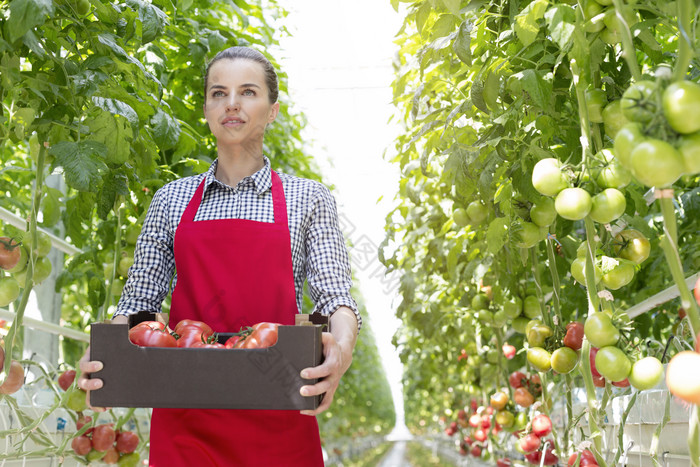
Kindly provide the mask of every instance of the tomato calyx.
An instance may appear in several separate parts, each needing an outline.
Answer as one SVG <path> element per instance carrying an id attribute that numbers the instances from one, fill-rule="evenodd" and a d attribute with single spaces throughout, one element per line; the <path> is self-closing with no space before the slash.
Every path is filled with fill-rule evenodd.
<path id="1" fill-rule="evenodd" d="M 16 248 L 21 247 L 22 243 L 21 241 L 17 242 L 14 237 L 0 237 L 0 243 L 6 250 L 11 251 L 15 250 Z"/>

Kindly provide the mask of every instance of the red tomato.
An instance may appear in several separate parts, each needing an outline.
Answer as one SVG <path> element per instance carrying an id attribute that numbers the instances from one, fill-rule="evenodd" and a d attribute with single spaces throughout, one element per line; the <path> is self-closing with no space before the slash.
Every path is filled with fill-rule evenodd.
<path id="1" fill-rule="evenodd" d="M 480 446 L 476 445 L 472 446 L 472 447 L 470 452 L 472 456 L 476 457 L 480 457 L 482 452 L 482 450 Z"/>
<path id="2" fill-rule="evenodd" d="M 497 467 L 508 467 L 512 466 L 510 459 L 504 458 L 498 458 L 496 462 Z"/>
<path id="3" fill-rule="evenodd" d="M 526 453 L 531 453 L 537 450 L 540 446 L 541 442 L 540 438 L 536 434 L 530 433 L 520 439 L 520 448 Z"/>
<path id="4" fill-rule="evenodd" d="M 515 403 L 523 407 L 528 407 L 534 403 L 534 397 L 527 388 L 522 387 L 518 387 L 514 392 L 514 399 Z"/>
<path id="5" fill-rule="evenodd" d="M 199 342 L 194 344 L 190 347 L 195 348 L 210 348 L 223 349 L 227 348 L 223 344 L 216 342 L 209 343 L 203 342 Z"/>
<path id="6" fill-rule="evenodd" d="M 479 429 L 475 431 L 473 435 L 475 440 L 479 442 L 484 442 L 487 438 L 487 432 L 483 429 Z"/>
<path id="7" fill-rule="evenodd" d="M 20 244 L 13 239 L 6 237 L 0 237 L 0 268 L 6 270 L 14 268 L 20 260 L 21 249 Z"/>
<path id="8" fill-rule="evenodd" d="M 117 449 L 113 446 L 107 450 L 105 454 L 102 458 L 102 462 L 106 464 L 117 464 L 119 460 L 120 456 L 119 451 L 118 453 Z"/>
<path id="9" fill-rule="evenodd" d="M 502 410 L 507 404 L 509 400 L 508 396 L 505 392 L 501 391 L 497 391 L 497 392 L 490 396 L 490 405 L 497 410 Z"/>
<path id="10" fill-rule="evenodd" d="M 62 390 L 66 391 L 72 384 L 75 378 L 76 374 L 76 370 L 66 370 L 59 376 L 58 380 L 58 384 Z"/>
<path id="11" fill-rule="evenodd" d="M 92 434 L 92 446 L 95 450 L 103 452 L 107 450 L 112 447 L 116 440 L 116 433 L 111 424 L 103 424 L 96 427 L 95 428 Z"/>
<path id="12" fill-rule="evenodd" d="M 695 285 L 694 290 L 694 295 L 697 302 L 700 307 L 700 277 L 699 277 Z"/>
<path id="13" fill-rule="evenodd" d="M 84 425 L 89 424 L 92 420 L 93 419 L 89 416 L 81 416 L 76 422 L 76 430 L 81 430 Z"/>
<path id="14" fill-rule="evenodd" d="M 92 449 L 92 443 L 89 437 L 81 435 L 74 438 L 71 442 L 71 447 L 77 455 L 82 456 L 87 455 Z"/>
<path id="15" fill-rule="evenodd" d="M 579 466 L 596 466 L 598 465 L 594 455 L 591 451 L 586 449 L 581 452 L 580 461 Z M 578 457 L 578 453 L 573 453 L 570 457 L 567 463 L 568 467 L 573 467 L 575 464 Z"/>
<path id="16" fill-rule="evenodd" d="M 531 463 L 538 465 L 546 465 L 550 466 L 558 464 L 558 457 L 554 454 L 552 449 L 549 447 L 544 453 L 541 451 L 536 451 L 526 455 L 526 460 Z"/>
<path id="17" fill-rule="evenodd" d="M 235 347 L 238 341 L 242 339 L 242 337 L 238 335 L 234 335 L 227 339 L 225 343 L 224 344 L 225 348 L 230 349 Z"/>
<path id="18" fill-rule="evenodd" d="M 533 418 L 532 423 L 532 432 L 540 438 L 548 435 L 551 431 L 552 427 L 552 423 L 550 419 L 547 415 L 543 414 L 538 414 Z"/>
<path id="19" fill-rule="evenodd" d="M 187 348 L 196 346 L 197 344 L 206 343 L 211 335 L 207 336 L 206 331 L 195 327 L 180 329 L 181 333 L 178 333 L 179 337 L 177 340 L 177 347 L 183 348 Z"/>
<path id="20" fill-rule="evenodd" d="M 138 325 L 129 330 L 129 340 L 136 345 L 148 347 L 177 347 L 177 341 L 172 335 L 165 331 L 158 329 L 154 329 L 148 326 L 142 326 Z"/>
<path id="21" fill-rule="evenodd" d="M 578 322 L 571 322 L 566 325 L 566 334 L 562 341 L 563 345 L 576 351 L 581 350 L 584 333 L 584 327 L 582 323 Z"/>
<path id="22" fill-rule="evenodd" d="M 254 337 L 258 342 L 258 348 L 264 348 L 273 346 L 277 343 L 278 333 L 278 323 L 262 322 L 253 326 L 253 331 L 250 337 Z"/>
<path id="23" fill-rule="evenodd" d="M 469 425 L 475 428 L 480 426 L 481 422 L 481 416 L 477 414 L 474 414 L 470 416 L 469 421 Z"/>
<path id="24" fill-rule="evenodd" d="M 511 373 L 509 377 L 509 383 L 512 388 L 516 389 L 523 386 L 523 384 L 528 380 L 525 374 L 519 371 L 514 371 L 516 372 Z"/>
<path id="25" fill-rule="evenodd" d="M 22 366 L 19 362 L 13 360 L 10 367 L 9 371 L 6 376 L 6 378 L 2 385 L 0 385 L 0 394 L 12 394 L 16 392 L 23 386 L 24 380 L 24 370 Z"/>
<path id="26" fill-rule="evenodd" d="M 614 386 L 623 388 L 625 387 L 629 387 L 630 385 L 629 379 L 627 378 L 624 379 L 624 380 L 610 383 Z"/>
<path id="27" fill-rule="evenodd" d="M 154 329 L 165 330 L 166 326 L 165 324 L 158 321 L 143 321 L 132 327 L 132 329 L 138 327 L 147 327 L 151 329 Z"/>
<path id="28" fill-rule="evenodd" d="M 600 378 L 601 376 L 597 369 L 595 365 L 595 358 L 597 354 L 599 349 L 595 347 L 591 347 L 589 357 L 591 372 L 594 378 L 598 377 Z"/>
<path id="29" fill-rule="evenodd" d="M 192 329 L 192 328 L 201 330 L 207 338 L 214 333 L 211 327 L 207 324 L 201 321 L 192 320 L 188 319 L 185 319 L 178 322 L 174 330 L 175 334 L 182 335 L 185 329 Z"/>
<path id="30" fill-rule="evenodd" d="M 133 432 L 129 431 L 125 431 L 119 433 L 116 439 L 116 449 L 121 453 L 130 453 L 135 451 L 139 443 L 139 439 L 137 435 Z"/>

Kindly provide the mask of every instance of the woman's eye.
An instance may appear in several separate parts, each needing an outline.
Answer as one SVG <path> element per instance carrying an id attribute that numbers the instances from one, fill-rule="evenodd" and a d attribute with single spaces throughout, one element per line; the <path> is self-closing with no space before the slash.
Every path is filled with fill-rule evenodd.
<path id="1" fill-rule="evenodd" d="M 214 91 L 216 92 L 212 93 L 212 97 L 220 97 L 224 95 L 223 91 Z"/>
<path id="2" fill-rule="evenodd" d="M 243 91 L 244 96 L 245 95 L 254 96 L 256 92 L 250 89 L 247 89 Z"/>

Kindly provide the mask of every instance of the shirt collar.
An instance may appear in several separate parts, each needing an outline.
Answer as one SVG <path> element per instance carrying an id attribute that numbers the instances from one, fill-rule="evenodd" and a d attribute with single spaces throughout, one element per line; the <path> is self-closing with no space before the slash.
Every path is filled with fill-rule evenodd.
<path id="1" fill-rule="evenodd" d="M 255 187 L 255 191 L 257 195 L 260 195 L 271 188 L 271 165 L 269 159 L 263 155 L 264 167 L 253 174 L 243 179 L 239 182 L 239 185 L 247 183 L 248 180 L 252 180 Z M 205 182 L 204 191 L 213 183 L 217 183 L 223 186 L 228 186 L 215 178 L 215 175 L 218 163 L 218 157 L 210 166 L 205 175 Z"/>

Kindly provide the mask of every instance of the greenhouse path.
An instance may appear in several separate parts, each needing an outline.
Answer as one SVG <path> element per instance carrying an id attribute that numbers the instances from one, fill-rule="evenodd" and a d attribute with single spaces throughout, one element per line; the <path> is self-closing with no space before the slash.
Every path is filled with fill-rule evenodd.
<path id="1" fill-rule="evenodd" d="M 410 464 L 405 457 L 406 449 L 406 441 L 396 441 L 393 445 L 391 449 L 383 460 L 379 465 L 379 467 L 410 467 Z"/>

